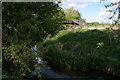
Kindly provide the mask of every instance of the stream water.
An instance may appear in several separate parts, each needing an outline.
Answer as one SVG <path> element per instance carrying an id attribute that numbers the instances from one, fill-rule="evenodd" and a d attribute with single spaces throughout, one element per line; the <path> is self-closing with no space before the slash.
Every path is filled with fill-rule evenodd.
<path id="1" fill-rule="evenodd" d="M 60 79 L 64 78 L 68 78 L 76 80 L 116 80 L 114 79 L 113 79 L 114 77 L 110 75 L 100 72 L 96 71 L 88 72 L 84 73 L 86 72 L 76 71 L 70 71 L 63 68 L 56 67 L 55 65 L 50 66 L 50 65 L 43 63 L 45 62 L 41 60 L 43 59 L 39 57 L 35 58 L 37 59 L 38 68 L 39 66 L 41 70 L 41 73 L 47 78 L 55 78 L 53 79 L 58 78 L 62 78 Z M 37 51 L 37 47 L 32 48 Z M 37 53 L 38 52 L 34 53 L 37 54 Z M 117 80 L 119 79 L 115 79 Z"/>

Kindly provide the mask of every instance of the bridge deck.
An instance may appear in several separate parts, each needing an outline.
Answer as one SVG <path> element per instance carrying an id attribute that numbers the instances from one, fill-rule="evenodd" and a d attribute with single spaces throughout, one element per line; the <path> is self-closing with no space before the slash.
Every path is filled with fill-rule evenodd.
<path id="1" fill-rule="evenodd" d="M 66 24 L 71 24 L 82 25 L 84 22 L 80 20 L 64 20 L 67 21 L 63 23 Z"/>

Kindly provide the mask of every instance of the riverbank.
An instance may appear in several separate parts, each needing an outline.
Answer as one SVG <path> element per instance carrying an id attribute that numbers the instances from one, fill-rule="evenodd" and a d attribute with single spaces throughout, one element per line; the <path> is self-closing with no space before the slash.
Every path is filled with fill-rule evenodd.
<path id="1" fill-rule="evenodd" d="M 72 31 L 64 30 L 59 32 L 58 34 L 51 38 L 47 38 L 40 46 L 42 47 L 39 47 L 40 52 L 43 54 L 43 59 L 49 63 L 55 66 L 57 65 L 61 65 L 65 67 L 68 70 L 80 70 L 84 71 L 95 70 L 104 71 L 102 72 L 110 73 L 114 75 L 119 75 L 120 69 L 118 68 L 120 65 L 119 60 L 120 54 L 120 48 L 119 46 L 120 42 L 116 33 L 118 31 L 114 30 L 111 33 L 110 30 L 88 30 L 78 29 L 76 30 L 70 30 Z"/>

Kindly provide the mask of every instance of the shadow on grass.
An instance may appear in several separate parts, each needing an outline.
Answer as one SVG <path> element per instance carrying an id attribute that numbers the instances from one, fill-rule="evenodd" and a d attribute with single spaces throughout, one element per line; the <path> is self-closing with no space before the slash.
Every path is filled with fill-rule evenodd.
<path id="1" fill-rule="evenodd" d="M 105 31 L 94 30 L 91 30 L 87 31 L 76 31 L 78 32 L 70 31 L 72 32 L 66 31 L 62 31 L 55 36 L 46 40 L 41 46 L 43 47 L 39 47 L 41 51 L 43 49 L 47 51 L 43 52 L 45 54 L 43 58 L 44 58 L 45 62 L 46 61 L 52 65 L 58 66 L 62 65 L 63 66 L 68 70 L 79 70 L 86 71 L 97 70 L 101 70 L 108 73 L 112 73 L 114 75 L 118 75 L 120 74 L 120 70 L 119 68 L 120 64 L 119 60 L 120 62 L 120 42 L 118 38 L 119 36 L 115 33 L 118 31 L 112 31 L 112 32 L 104 30 Z"/>

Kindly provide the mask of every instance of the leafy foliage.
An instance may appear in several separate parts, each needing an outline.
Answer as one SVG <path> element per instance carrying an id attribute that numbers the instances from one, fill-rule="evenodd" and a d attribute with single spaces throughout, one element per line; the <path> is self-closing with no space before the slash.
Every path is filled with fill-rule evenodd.
<path id="1" fill-rule="evenodd" d="M 105 8 L 115 7 L 114 9 L 111 10 L 111 9 L 107 11 L 112 13 L 112 16 L 109 19 L 111 19 L 114 18 L 118 11 L 118 17 L 117 18 L 119 19 L 120 18 L 120 1 L 117 2 L 111 2 L 110 4 L 105 5 Z M 105 0 L 101 0 L 101 1 L 105 1 Z M 116 7 L 115 6 L 116 6 Z"/>
<path id="2" fill-rule="evenodd" d="M 76 10 L 72 7 L 70 8 L 68 8 L 64 10 L 66 18 L 67 19 L 81 19 L 81 15 L 78 10 Z"/>
<path id="3" fill-rule="evenodd" d="M 14 77 L 15 75 L 13 74 L 18 74 L 23 77 L 24 76 L 31 75 L 31 73 L 35 70 L 34 67 L 36 60 L 35 61 L 36 54 L 35 56 L 33 52 L 31 52 L 31 48 L 37 43 L 42 41 L 50 34 L 52 35 L 58 32 L 61 28 L 62 21 L 64 18 L 63 12 L 59 6 L 59 4 L 56 4 L 52 2 L 40 2 L 36 3 L 28 2 L 17 3 L 13 2 L 12 3 L 8 2 L 4 2 L 6 3 L 3 3 L 3 13 L 2 11 L 3 16 L 2 18 L 3 24 L 2 37 L 3 41 L 2 46 L 3 44 L 3 70 L 4 70 L 11 73 Z M 12 71 L 9 70 L 13 69 L 12 70 Z M 15 71 L 14 69 L 15 67 Z"/>

